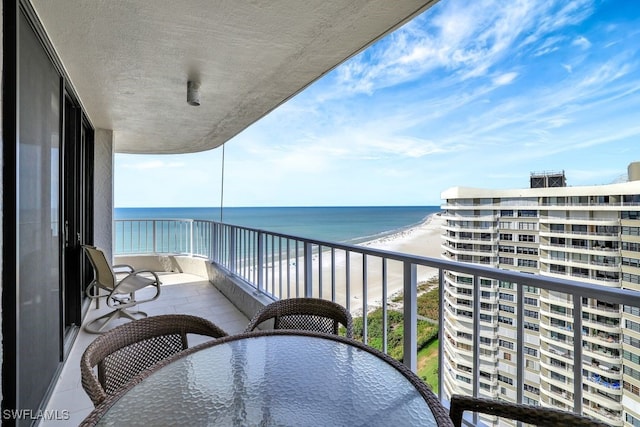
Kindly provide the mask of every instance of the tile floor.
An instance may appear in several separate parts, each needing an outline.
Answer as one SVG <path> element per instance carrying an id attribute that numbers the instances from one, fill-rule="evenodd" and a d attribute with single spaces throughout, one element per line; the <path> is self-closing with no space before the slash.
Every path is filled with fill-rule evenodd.
<path id="1" fill-rule="evenodd" d="M 239 333 L 243 331 L 249 321 L 231 302 L 206 279 L 196 275 L 180 273 L 162 273 L 161 278 L 162 285 L 160 299 L 140 305 L 140 309 L 150 316 L 164 314 L 184 313 L 203 317 L 213 322 L 229 334 Z M 82 354 L 87 345 L 95 339 L 97 335 L 89 334 L 82 329 L 77 337 L 46 409 L 50 411 L 68 411 L 70 418 L 66 420 L 52 421 L 41 421 L 39 427 L 62 426 L 76 426 L 93 410 L 93 405 L 81 386 L 79 362 Z M 108 307 L 101 303 L 101 309 L 95 310 L 94 303 L 84 322 L 90 321 L 108 311 Z M 198 343 L 194 339 L 189 345 Z"/>

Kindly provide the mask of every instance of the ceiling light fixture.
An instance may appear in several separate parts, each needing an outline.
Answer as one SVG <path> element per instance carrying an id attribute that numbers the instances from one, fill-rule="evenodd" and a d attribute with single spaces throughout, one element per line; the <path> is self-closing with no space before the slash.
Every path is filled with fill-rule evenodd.
<path id="1" fill-rule="evenodd" d="M 187 88 L 187 101 L 189 105 L 196 106 L 200 106 L 200 92 L 199 94 L 200 82 L 188 81 Z"/>

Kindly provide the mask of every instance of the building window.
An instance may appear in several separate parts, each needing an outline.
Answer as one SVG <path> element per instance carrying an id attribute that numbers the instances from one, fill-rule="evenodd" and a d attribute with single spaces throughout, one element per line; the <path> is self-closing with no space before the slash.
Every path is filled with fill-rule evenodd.
<path id="1" fill-rule="evenodd" d="M 514 289 L 514 287 L 513 283 L 504 281 L 500 281 L 499 283 L 499 287 L 505 289 Z"/>
<path id="2" fill-rule="evenodd" d="M 636 236 L 640 236 L 640 227 L 635 227 L 623 226 L 622 229 L 622 234 L 625 235 Z"/>
<path id="3" fill-rule="evenodd" d="M 635 220 L 640 219 L 640 211 L 622 211 L 621 214 L 621 219 L 628 219 Z"/>
<path id="4" fill-rule="evenodd" d="M 630 306 L 625 305 L 624 308 L 624 312 L 632 315 L 640 317 L 640 307 Z"/>
<path id="5" fill-rule="evenodd" d="M 487 337 L 482 337 L 481 335 L 480 339 L 480 343 L 484 345 L 491 345 L 492 343 L 492 339 Z"/>
<path id="6" fill-rule="evenodd" d="M 628 242 L 622 242 L 622 250 L 638 252 L 640 252 L 640 243 Z"/>
<path id="7" fill-rule="evenodd" d="M 511 361 L 512 356 L 511 355 L 510 353 L 506 352 L 504 352 L 503 355 L 504 360 Z"/>
<path id="8" fill-rule="evenodd" d="M 623 350 L 623 358 L 635 364 L 640 366 L 640 355 L 632 353 L 627 350 Z"/>
<path id="9" fill-rule="evenodd" d="M 550 224 L 549 227 L 550 231 L 555 232 L 564 232 L 564 228 L 565 228 L 564 224 Z"/>
<path id="10" fill-rule="evenodd" d="M 463 376 L 457 375 L 456 376 L 456 380 L 464 382 L 468 384 L 472 383 L 471 382 L 471 379 L 468 378 Z"/>
<path id="11" fill-rule="evenodd" d="M 499 310 L 511 313 L 515 313 L 515 309 L 514 307 L 502 304 L 499 304 Z"/>
<path id="12" fill-rule="evenodd" d="M 634 417 L 630 414 L 627 412 L 625 412 L 626 423 L 627 423 L 634 427 L 640 427 L 640 419 Z"/>
<path id="13" fill-rule="evenodd" d="M 528 293 L 537 294 L 539 293 L 539 291 L 537 287 L 527 285 L 523 285 L 522 288 L 523 291 Z M 536 302 L 531 305 L 537 305 L 537 300 L 534 301 Z M 527 303 L 527 299 L 525 296 L 525 303 Z"/>
<path id="14" fill-rule="evenodd" d="M 517 253 L 520 254 L 529 255 L 533 255 L 537 256 L 538 254 L 538 249 L 536 248 L 521 247 L 517 247 Z"/>
<path id="15" fill-rule="evenodd" d="M 519 235 L 518 237 L 518 241 L 523 242 L 535 242 L 535 236 L 533 235 Z"/>
<path id="16" fill-rule="evenodd" d="M 623 366 L 623 370 L 624 374 L 628 375 L 636 380 L 640 380 L 640 371 L 639 371 L 628 366 Z"/>
<path id="17" fill-rule="evenodd" d="M 499 294 L 499 299 L 507 301 L 513 302 L 515 301 L 515 297 L 514 295 L 501 292 Z"/>
<path id="18" fill-rule="evenodd" d="M 622 278 L 622 280 L 631 283 L 640 284 L 640 275 L 638 275 L 627 273 L 623 273 Z"/>
<path id="19" fill-rule="evenodd" d="M 630 266 L 632 267 L 639 268 L 640 266 L 640 261 L 639 259 L 623 257 L 622 260 L 622 264 L 626 266 Z"/>
<path id="20" fill-rule="evenodd" d="M 523 403 L 526 404 L 533 406 L 539 406 L 539 402 L 537 400 L 524 396 L 523 399 Z"/>
<path id="21" fill-rule="evenodd" d="M 524 304 L 529 305 L 536 306 L 537 308 L 538 304 L 538 300 L 534 298 L 528 297 L 524 297 Z"/>
<path id="22" fill-rule="evenodd" d="M 521 217 L 537 217 L 537 211 L 535 210 L 521 210 L 519 211 L 518 212 L 518 216 Z"/>
<path id="23" fill-rule="evenodd" d="M 501 210 L 500 213 L 501 216 L 512 217 L 514 216 L 514 211 L 512 210 Z"/>
<path id="24" fill-rule="evenodd" d="M 539 325 L 536 323 L 529 322 L 525 321 L 522 326 L 526 329 L 534 331 L 539 331 Z"/>
<path id="25" fill-rule="evenodd" d="M 508 246 L 500 245 L 498 248 L 499 252 L 514 253 L 515 253 L 515 248 L 512 246 Z"/>
<path id="26" fill-rule="evenodd" d="M 625 344 L 629 344 L 634 347 L 639 349 L 640 345 L 640 340 L 639 340 L 628 335 L 623 335 L 623 341 Z"/>
<path id="27" fill-rule="evenodd" d="M 500 339 L 499 342 L 499 346 L 502 347 L 512 350 L 514 349 L 514 343 L 512 342 Z"/>
<path id="28" fill-rule="evenodd" d="M 521 230 L 537 230 L 537 225 L 536 223 L 526 222 L 520 222 L 518 225 L 518 229 Z"/>
<path id="29" fill-rule="evenodd" d="M 506 233 L 500 233 L 499 235 L 499 239 L 501 240 L 505 240 L 512 241 L 513 239 L 513 238 L 512 234 Z"/>
<path id="30" fill-rule="evenodd" d="M 524 309 L 524 316 L 533 318 L 538 319 L 539 315 L 538 312 L 531 310 Z"/>
<path id="31" fill-rule="evenodd" d="M 571 226 L 571 232 L 574 233 L 587 233 L 587 225 L 575 225 L 575 224 Z"/>
<path id="32" fill-rule="evenodd" d="M 538 395 L 540 394 L 540 392 L 539 388 L 525 383 L 524 386 L 524 390 L 531 393 Z"/>
<path id="33" fill-rule="evenodd" d="M 632 330 L 636 332 L 640 332 L 640 323 L 635 322 L 630 320 L 626 320 L 625 323 L 626 328 Z"/>
<path id="34" fill-rule="evenodd" d="M 537 268 L 538 264 L 537 260 L 519 259 L 518 260 L 518 266 L 520 267 L 533 268 Z"/>
<path id="35" fill-rule="evenodd" d="M 513 385 L 513 379 L 510 378 L 502 375 L 500 374 L 498 374 L 498 380 L 502 382 L 506 383 L 510 385 Z"/>
<path id="36" fill-rule="evenodd" d="M 538 356 L 538 350 L 535 350 L 537 349 L 526 346 L 523 347 L 525 355 L 526 354 L 529 355 L 536 357 Z"/>
<path id="37" fill-rule="evenodd" d="M 501 264 L 514 265 L 514 259 L 512 258 L 503 257 L 499 257 L 499 263 Z"/>
<path id="38" fill-rule="evenodd" d="M 509 325 L 513 325 L 513 319 L 509 317 L 502 316 L 498 316 L 498 322 L 503 323 Z"/>
<path id="39" fill-rule="evenodd" d="M 637 386 L 630 383 L 626 381 L 624 381 L 623 384 L 623 388 L 633 394 L 638 395 L 636 396 L 640 395 L 640 388 Z"/>

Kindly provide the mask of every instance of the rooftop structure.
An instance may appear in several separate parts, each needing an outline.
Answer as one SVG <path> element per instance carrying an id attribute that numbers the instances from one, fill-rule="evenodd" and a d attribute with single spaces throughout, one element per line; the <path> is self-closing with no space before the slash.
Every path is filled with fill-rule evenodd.
<path id="1" fill-rule="evenodd" d="M 532 172 L 530 178 L 530 188 L 562 187 L 566 187 L 566 178 L 563 170 L 562 172 Z"/>

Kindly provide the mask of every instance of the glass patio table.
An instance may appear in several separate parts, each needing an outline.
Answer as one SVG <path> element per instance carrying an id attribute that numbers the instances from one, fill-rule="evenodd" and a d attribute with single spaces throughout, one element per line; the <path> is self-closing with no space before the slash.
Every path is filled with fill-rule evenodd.
<path id="1" fill-rule="evenodd" d="M 132 425 L 287 426 L 421 426 L 452 425 L 446 409 L 420 379 L 403 365 L 386 355 L 359 342 L 341 337 L 310 332 L 280 330 L 252 332 L 223 338 L 197 346 L 164 361 L 134 379 L 123 392 L 108 398 L 85 419 L 83 425 L 117 426 Z"/>

